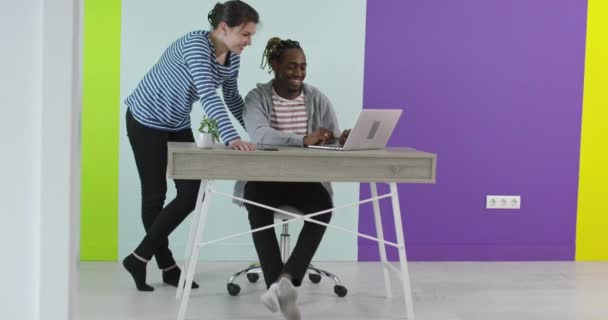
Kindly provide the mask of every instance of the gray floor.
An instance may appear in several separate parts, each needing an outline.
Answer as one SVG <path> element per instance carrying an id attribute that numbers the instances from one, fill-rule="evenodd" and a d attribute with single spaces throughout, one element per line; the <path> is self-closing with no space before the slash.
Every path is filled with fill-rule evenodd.
<path id="1" fill-rule="evenodd" d="M 503 262 L 497 263 L 475 262 L 453 262 L 445 263 L 417 262 L 409 264 L 414 296 L 416 320 L 480 320 L 593 319 L 608 320 L 608 262 Z M 82 263 L 80 267 L 79 300 L 79 320 L 117 319 L 144 320 L 176 319 L 177 305 L 174 295 L 176 289 L 161 285 L 160 274 L 152 263 L 148 268 L 148 282 L 157 289 L 152 293 L 137 293 L 128 275 L 115 263 Z M 324 279 L 319 285 L 306 281 L 301 288 L 299 303 L 304 319 L 406 319 L 401 287 L 395 282 L 393 300 L 384 299 L 381 268 L 378 263 L 321 263 L 319 267 L 323 267 L 339 275 L 350 293 L 344 298 L 335 297 L 330 281 Z M 244 279 L 240 280 L 242 291 L 239 297 L 230 297 L 226 291 L 225 281 L 228 275 L 246 263 L 201 263 L 195 278 L 203 288 L 193 291 L 187 319 L 281 319 L 280 315 L 270 313 L 258 301 L 264 290 L 262 283 L 250 284 Z"/>

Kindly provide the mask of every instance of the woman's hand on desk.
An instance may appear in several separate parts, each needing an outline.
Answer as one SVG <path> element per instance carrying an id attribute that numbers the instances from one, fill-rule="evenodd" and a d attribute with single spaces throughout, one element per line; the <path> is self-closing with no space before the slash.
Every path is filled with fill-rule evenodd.
<path id="1" fill-rule="evenodd" d="M 335 138 L 333 134 L 334 133 L 329 130 L 324 128 L 321 128 L 316 130 L 312 133 L 304 137 L 303 142 L 305 146 L 310 145 L 314 145 L 325 144 L 333 142 Z"/>
<path id="2" fill-rule="evenodd" d="M 229 146 L 233 149 L 235 150 L 248 151 L 252 151 L 256 149 L 256 148 L 255 144 L 239 139 L 236 139 L 229 142 Z"/>

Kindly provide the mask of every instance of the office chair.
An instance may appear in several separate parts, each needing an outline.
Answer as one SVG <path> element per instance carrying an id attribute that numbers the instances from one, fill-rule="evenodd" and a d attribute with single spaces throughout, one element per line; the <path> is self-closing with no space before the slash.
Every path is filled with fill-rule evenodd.
<path id="1" fill-rule="evenodd" d="M 232 296 L 237 296 L 240 292 L 240 286 L 234 282 L 236 278 L 245 273 L 246 277 L 250 283 L 254 283 L 258 281 L 262 271 L 259 263 L 253 263 L 248 267 L 232 275 L 229 279 L 227 285 L 228 293 Z M 323 275 L 334 280 L 334 293 L 340 297 L 346 296 L 347 290 L 341 283 L 337 276 L 325 270 L 317 268 L 311 264 L 308 268 L 308 277 L 311 282 L 316 284 L 320 282 Z M 282 232 L 280 236 L 279 246 L 281 250 L 281 255 L 283 262 L 286 262 L 290 255 L 290 242 L 289 223 L 282 224 Z M 284 221 L 294 218 L 279 212 L 275 212 L 274 215 L 275 220 L 280 220 Z M 282 206 L 278 209 L 285 211 L 296 213 L 300 211 L 290 206 Z"/>

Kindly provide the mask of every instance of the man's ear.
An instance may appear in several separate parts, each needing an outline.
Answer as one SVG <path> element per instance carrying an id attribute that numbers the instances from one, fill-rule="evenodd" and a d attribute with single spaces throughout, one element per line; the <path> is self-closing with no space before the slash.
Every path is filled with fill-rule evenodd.
<path id="1" fill-rule="evenodd" d="M 274 60 L 270 62 L 270 65 L 273 71 L 276 72 L 279 68 L 279 63 L 275 60 Z"/>

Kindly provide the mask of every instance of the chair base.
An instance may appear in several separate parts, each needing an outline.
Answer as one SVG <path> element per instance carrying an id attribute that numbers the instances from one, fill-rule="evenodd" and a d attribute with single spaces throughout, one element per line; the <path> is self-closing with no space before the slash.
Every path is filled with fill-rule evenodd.
<path id="1" fill-rule="evenodd" d="M 228 292 L 232 296 L 237 296 L 240 292 L 240 286 L 234 282 L 241 274 L 245 274 L 249 282 L 253 283 L 257 282 L 262 272 L 259 263 L 254 263 L 248 267 L 232 275 L 229 279 L 227 285 Z M 340 297 L 345 297 L 348 291 L 341 283 L 338 277 L 330 272 L 322 269 L 316 268 L 311 264 L 308 268 L 308 277 L 311 282 L 318 283 L 321 281 L 322 276 L 332 279 L 334 283 L 334 293 Z"/>

